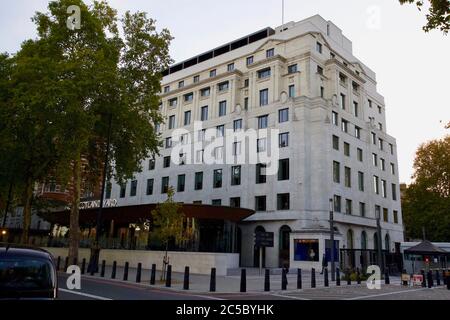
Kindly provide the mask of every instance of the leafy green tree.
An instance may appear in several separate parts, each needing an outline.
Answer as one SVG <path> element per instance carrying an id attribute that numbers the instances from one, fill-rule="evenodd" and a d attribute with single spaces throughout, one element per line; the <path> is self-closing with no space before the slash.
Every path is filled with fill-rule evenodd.
<path id="1" fill-rule="evenodd" d="M 413 177 L 414 181 L 406 190 L 402 200 L 403 213 L 406 232 L 409 237 L 416 238 L 422 238 L 422 229 L 425 228 L 428 239 L 434 241 L 450 241 L 450 135 L 446 135 L 443 139 L 431 141 L 420 146 L 417 152 L 414 164 L 415 172 Z"/>
<path id="2" fill-rule="evenodd" d="M 440 29 L 444 34 L 448 33 L 450 26 L 450 0 L 428 0 L 430 6 L 428 14 L 426 14 L 427 24 L 423 28 L 424 32 L 428 32 L 434 29 Z M 399 0 L 401 4 L 416 4 L 416 5 L 420 11 L 424 6 L 425 0 Z"/>

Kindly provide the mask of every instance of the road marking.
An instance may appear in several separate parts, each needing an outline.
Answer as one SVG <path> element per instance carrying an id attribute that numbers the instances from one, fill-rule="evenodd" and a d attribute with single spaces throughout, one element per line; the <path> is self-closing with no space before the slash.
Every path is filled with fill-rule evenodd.
<path id="1" fill-rule="evenodd" d="M 309 300 L 311 299 L 304 298 L 293 296 L 284 295 L 280 294 L 272 293 L 267 295 L 271 296 L 275 296 L 284 298 L 288 298 L 298 300 Z"/>
<path id="2" fill-rule="evenodd" d="M 112 300 L 112 299 L 95 295 L 93 295 L 81 292 L 71 290 L 63 289 L 59 288 L 58 290 L 62 292 L 69 293 L 76 295 L 84 296 L 87 297 L 99 300 Z"/>
<path id="3" fill-rule="evenodd" d="M 428 288 L 423 288 L 419 289 L 407 290 L 392 292 L 379 294 L 373 295 L 369 295 L 356 297 L 344 299 L 347 300 L 357 300 L 369 298 L 385 296 L 389 295 L 393 295 L 397 294 L 413 292 L 426 290 Z"/>

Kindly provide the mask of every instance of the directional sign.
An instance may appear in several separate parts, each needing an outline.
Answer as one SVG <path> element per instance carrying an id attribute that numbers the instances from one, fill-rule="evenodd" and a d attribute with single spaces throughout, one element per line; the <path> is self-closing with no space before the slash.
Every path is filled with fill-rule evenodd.
<path id="1" fill-rule="evenodd" d="M 258 247 L 274 247 L 274 233 L 272 232 L 258 232 L 256 233 L 255 234 L 255 246 Z"/>

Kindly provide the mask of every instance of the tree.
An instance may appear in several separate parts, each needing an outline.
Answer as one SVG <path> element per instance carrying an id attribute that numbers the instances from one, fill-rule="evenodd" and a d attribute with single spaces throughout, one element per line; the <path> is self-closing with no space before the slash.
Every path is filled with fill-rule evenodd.
<path id="1" fill-rule="evenodd" d="M 450 135 L 446 135 L 443 139 L 431 141 L 420 146 L 416 154 L 414 165 L 415 172 L 413 176 L 414 181 L 406 190 L 402 202 L 404 221 L 408 237 L 421 238 L 422 234 L 422 228 L 425 228 L 427 237 L 431 240 L 436 241 L 450 241 Z"/>
<path id="2" fill-rule="evenodd" d="M 181 205 L 173 201 L 174 191 L 173 187 L 169 187 L 167 193 L 168 197 L 166 201 L 158 205 L 156 209 L 151 211 L 152 221 L 151 235 L 153 239 L 161 242 L 165 248 L 165 255 L 163 261 L 163 271 L 160 279 L 163 280 L 165 273 L 165 268 L 168 261 L 168 255 L 169 243 L 172 239 L 177 243 L 190 239 L 190 229 L 185 227 L 185 216 L 181 209 Z"/>
<path id="3" fill-rule="evenodd" d="M 429 12 L 426 16 L 427 20 L 427 24 L 423 28 L 424 32 L 428 32 L 434 29 L 440 29 L 445 35 L 448 33 L 450 26 L 450 0 L 428 0 L 430 5 Z M 425 0 L 399 0 L 402 5 L 406 3 L 409 4 L 414 4 L 414 2 L 420 11 L 423 8 Z"/>

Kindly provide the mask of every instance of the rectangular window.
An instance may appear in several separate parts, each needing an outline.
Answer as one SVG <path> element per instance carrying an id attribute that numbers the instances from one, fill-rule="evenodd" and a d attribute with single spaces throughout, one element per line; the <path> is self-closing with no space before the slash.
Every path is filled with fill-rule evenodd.
<path id="1" fill-rule="evenodd" d="M 249 99 L 250 98 L 246 97 L 244 99 L 244 110 L 248 110 L 249 106 Z"/>
<path id="2" fill-rule="evenodd" d="M 205 140 L 206 130 L 207 129 L 201 129 L 203 130 L 199 130 L 198 133 L 198 141 L 203 141 Z"/>
<path id="3" fill-rule="evenodd" d="M 381 207 L 379 205 L 375 205 L 375 216 L 378 220 L 379 217 L 381 219 L 382 218 L 381 215 Z"/>
<path id="4" fill-rule="evenodd" d="M 339 81 L 341 85 L 345 87 L 347 83 L 347 78 L 344 74 L 340 73 L 339 74 Z"/>
<path id="5" fill-rule="evenodd" d="M 378 110 L 378 113 L 381 114 L 382 112 L 382 107 L 381 106 L 377 106 Z"/>
<path id="6" fill-rule="evenodd" d="M 187 102 L 192 102 L 193 100 L 193 95 L 194 97 L 193 93 L 187 93 L 189 94 L 185 94 L 184 97 L 184 101 Z"/>
<path id="7" fill-rule="evenodd" d="M 316 44 L 316 48 L 317 52 L 322 53 L 322 44 L 318 42 Z"/>
<path id="8" fill-rule="evenodd" d="M 242 130 L 242 119 L 237 119 L 239 120 L 234 120 L 233 124 L 233 128 L 234 132 L 238 132 L 238 131 Z"/>
<path id="9" fill-rule="evenodd" d="M 146 194 L 147 195 L 151 195 L 153 194 L 154 180 L 155 179 L 147 179 Z"/>
<path id="10" fill-rule="evenodd" d="M 247 56 L 246 63 L 248 65 L 249 65 L 253 64 L 254 60 L 254 57 L 253 56 L 249 56 L 248 58 Z"/>
<path id="11" fill-rule="evenodd" d="M 376 145 L 377 141 L 376 140 L 376 134 L 373 132 L 371 132 L 372 144 Z"/>
<path id="12" fill-rule="evenodd" d="M 203 188 L 203 172 L 196 172 L 195 175 L 195 190 L 202 190 Z"/>
<path id="13" fill-rule="evenodd" d="M 378 124 L 378 128 L 381 132 L 383 129 L 383 124 L 379 122 Z"/>
<path id="14" fill-rule="evenodd" d="M 338 150 L 339 150 L 339 137 L 334 135 L 333 136 L 333 149 Z"/>
<path id="15" fill-rule="evenodd" d="M 359 117 L 359 106 L 357 102 L 353 102 L 353 112 L 355 117 Z"/>
<path id="16" fill-rule="evenodd" d="M 298 70 L 297 64 L 292 64 L 294 65 L 289 65 L 288 68 L 288 73 L 291 74 L 297 72 Z"/>
<path id="17" fill-rule="evenodd" d="M 289 147 L 289 133 L 287 132 L 285 133 L 283 133 L 279 134 L 279 148 Z"/>
<path id="18" fill-rule="evenodd" d="M 380 163 L 382 171 L 385 171 L 386 167 L 385 169 L 385 160 L 382 158 L 380 158 Z"/>
<path id="19" fill-rule="evenodd" d="M 232 197 L 234 198 L 230 198 L 230 207 L 236 208 L 240 208 L 240 197 Z"/>
<path id="20" fill-rule="evenodd" d="M 259 116 L 258 119 L 258 129 L 264 129 L 268 127 L 268 115 L 263 115 L 265 116 Z"/>
<path id="21" fill-rule="evenodd" d="M 366 215 L 366 208 L 365 203 L 361 202 L 359 204 L 359 213 L 361 217 L 365 217 Z"/>
<path id="22" fill-rule="evenodd" d="M 265 138 L 260 138 L 262 139 L 257 139 L 257 150 L 258 154 L 260 152 L 265 152 L 267 148 L 267 139 Z"/>
<path id="23" fill-rule="evenodd" d="M 345 187 L 350 188 L 351 188 L 351 168 L 347 167 L 345 167 Z"/>
<path id="24" fill-rule="evenodd" d="M 211 203 L 213 206 L 221 206 L 221 199 L 213 199 Z"/>
<path id="25" fill-rule="evenodd" d="M 169 102 L 169 106 L 172 107 L 176 107 L 177 105 L 177 98 L 172 98 L 174 99 L 170 99 Z"/>
<path id="26" fill-rule="evenodd" d="M 393 144 L 390 143 L 389 145 L 390 149 L 391 156 L 392 155 L 394 154 L 394 148 Z"/>
<path id="27" fill-rule="evenodd" d="M 201 108 L 201 121 L 205 121 L 208 120 L 208 106 L 205 106 Z"/>
<path id="28" fill-rule="evenodd" d="M 220 125 L 216 127 L 216 137 L 223 137 L 224 135 L 224 129 L 225 131 L 224 125 Z"/>
<path id="29" fill-rule="evenodd" d="M 131 197 L 132 197 L 136 196 L 137 192 L 137 182 L 138 184 L 137 180 L 133 180 L 132 182 L 131 180 L 130 196 Z"/>
<path id="30" fill-rule="evenodd" d="M 339 124 L 339 118 L 338 113 L 337 113 L 333 111 L 332 114 L 332 121 L 333 125 L 338 126 Z"/>
<path id="31" fill-rule="evenodd" d="M 233 63 L 231 63 L 227 65 L 227 71 L 230 72 L 234 71 L 235 67 L 235 64 Z"/>
<path id="32" fill-rule="evenodd" d="M 204 88 L 200 90 L 200 93 L 201 97 L 206 97 L 210 96 L 210 87 L 206 87 L 208 88 Z"/>
<path id="33" fill-rule="evenodd" d="M 373 166 L 377 167 L 378 165 L 378 159 L 377 154 L 373 153 L 372 156 L 373 162 Z"/>
<path id="34" fill-rule="evenodd" d="M 393 175 L 395 175 L 396 174 L 395 165 L 394 163 L 390 163 L 391 173 Z"/>
<path id="35" fill-rule="evenodd" d="M 214 155 L 215 159 L 222 159 L 223 157 L 223 147 L 216 147 L 214 150 Z"/>
<path id="36" fill-rule="evenodd" d="M 174 128 L 175 126 L 175 115 L 173 115 L 169 117 L 169 130 Z"/>
<path id="37" fill-rule="evenodd" d="M 197 150 L 196 153 L 196 160 L 197 164 L 200 163 L 200 164 L 204 162 L 204 150 Z"/>
<path id="38" fill-rule="evenodd" d="M 357 139 L 361 139 L 361 128 L 357 126 L 355 126 L 355 136 Z"/>
<path id="39" fill-rule="evenodd" d="M 334 161 L 333 164 L 333 182 L 338 183 L 340 183 L 340 163 L 336 161 Z"/>
<path id="40" fill-rule="evenodd" d="M 365 190 L 364 185 L 364 173 L 362 172 L 358 172 L 358 185 L 359 191 L 363 191 L 362 192 Z"/>
<path id="41" fill-rule="evenodd" d="M 335 195 L 334 196 L 333 200 L 334 206 L 334 211 L 340 213 L 341 211 L 341 196 Z"/>
<path id="42" fill-rule="evenodd" d="M 184 192 L 185 190 L 185 174 L 180 174 L 182 175 L 178 175 L 177 188 L 177 192 Z"/>
<path id="43" fill-rule="evenodd" d="M 229 82 L 227 81 L 223 82 L 218 84 L 218 88 L 219 92 L 221 92 L 225 91 L 229 89 Z"/>
<path id="44" fill-rule="evenodd" d="M 162 194 L 166 194 L 168 192 L 169 184 L 169 177 L 163 177 L 162 179 L 161 188 L 161 192 Z"/>
<path id="45" fill-rule="evenodd" d="M 163 168 L 167 168 L 170 167 L 171 159 L 171 157 L 169 156 L 167 156 L 163 158 Z"/>
<path id="46" fill-rule="evenodd" d="M 341 122 L 341 127 L 342 131 L 348 133 L 348 121 L 344 119 L 342 119 Z"/>
<path id="47" fill-rule="evenodd" d="M 268 105 L 269 101 L 268 95 L 269 93 L 268 89 L 262 89 L 264 90 L 260 90 L 259 95 L 260 106 L 263 106 Z"/>
<path id="48" fill-rule="evenodd" d="M 288 193 L 284 193 L 282 194 L 277 194 L 277 210 L 289 210 L 290 208 L 290 194 Z"/>
<path id="49" fill-rule="evenodd" d="M 271 69 L 269 68 L 264 68 L 266 69 L 259 70 L 258 73 L 258 78 L 261 79 L 266 78 L 271 76 Z"/>
<path id="50" fill-rule="evenodd" d="M 321 75 L 323 75 L 323 68 L 321 66 L 317 66 L 317 73 Z"/>
<path id="51" fill-rule="evenodd" d="M 373 176 L 373 184 L 374 192 L 375 194 L 379 194 L 380 193 L 379 190 L 379 177 L 377 176 Z"/>
<path id="52" fill-rule="evenodd" d="M 227 103 L 226 101 L 223 101 L 219 102 L 219 117 L 224 116 L 226 115 L 226 111 Z"/>
<path id="53" fill-rule="evenodd" d="M 236 185 L 240 185 L 241 183 L 241 166 L 232 166 L 231 171 L 231 184 L 232 186 Z"/>
<path id="54" fill-rule="evenodd" d="M 369 98 L 368 102 L 369 108 L 372 108 L 372 102 Z"/>
<path id="55" fill-rule="evenodd" d="M 215 169 L 213 175 L 213 188 L 221 188 L 222 186 L 222 173 L 223 173 L 222 169 Z"/>
<path id="56" fill-rule="evenodd" d="M 248 78 L 244 80 L 244 87 L 247 88 L 249 87 L 249 79 Z"/>
<path id="57" fill-rule="evenodd" d="M 184 114 L 184 125 L 186 126 L 190 124 L 191 122 L 191 111 L 186 111 Z"/>
<path id="58" fill-rule="evenodd" d="M 398 216 L 398 211 L 394 210 L 393 213 L 394 223 L 398 224 L 399 223 Z"/>
<path id="59" fill-rule="evenodd" d="M 396 184 L 391 184 L 392 195 L 392 199 L 395 201 L 397 201 L 397 193 Z"/>
<path id="60" fill-rule="evenodd" d="M 358 161 L 363 162 L 363 150 L 361 148 L 357 148 L 357 157 Z"/>
<path id="61" fill-rule="evenodd" d="M 344 143 L 344 155 L 346 156 L 350 156 L 350 144 L 345 142 Z"/>
<path id="62" fill-rule="evenodd" d="M 296 97 L 295 96 L 295 85 L 290 85 L 289 88 L 289 93 L 288 93 L 290 98 Z"/>
<path id="63" fill-rule="evenodd" d="M 165 86 L 164 89 L 164 93 L 166 93 L 170 92 L 170 86 Z"/>
<path id="64" fill-rule="evenodd" d="M 233 156 L 237 156 L 241 154 L 241 142 L 233 142 L 233 146 L 232 153 Z"/>
<path id="65" fill-rule="evenodd" d="M 266 211 L 266 196 L 256 196 L 255 199 L 255 211 Z"/>
<path id="66" fill-rule="evenodd" d="M 384 150 L 384 143 L 383 139 L 379 138 L 378 141 L 378 145 L 380 150 Z"/>
<path id="67" fill-rule="evenodd" d="M 200 81 L 200 77 L 201 76 L 197 75 L 193 77 L 193 83 L 198 83 Z"/>
<path id="68" fill-rule="evenodd" d="M 348 199 L 347 198 L 345 202 L 346 204 L 345 209 L 345 213 L 349 215 L 352 215 L 352 200 Z"/>
<path id="69" fill-rule="evenodd" d="M 387 208 L 383 208 L 383 221 L 385 222 L 389 222 L 389 217 L 388 210 Z"/>
<path id="70" fill-rule="evenodd" d="M 279 123 L 281 123 L 289 121 L 289 110 L 290 109 L 287 108 L 279 110 L 278 114 L 279 116 Z"/>
<path id="71" fill-rule="evenodd" d="M 289 159 L 283 159 L 279 160 L 278 179 L 280 181 L 289 180 Z"/>
<path id="72" fill-rule="evenodd" d="M 217 73 L 216 69 L 214 69 L 210 71 L 210 77 L 214 77 L 218 74 Z"/>
<path id="73" fill-rule="evenodd" d="M 266 52 L 266 58 L 269 58 L 274 56 L 274 48 L 270 48 L 272 49 L 268 49 Z"/>
<path id="74" fill-rule="evenodd" d="M 155 159 L 150 159 L 149 161 L 149 165 L 148 168 L 150 171 L 155 169 Z"/>
<path id="75" fill-rule="evenodd" d="M 171 148 L 172 146 L 172 139 L 171 137 L 167 137 L 165 140 L 165 146 L 166 150 L 167 148 Z"/>
<path id="76" fill-rule="evenodd" d="M 126 184 L 127 183 L 123 184 L 120 187 L 120 198 L 125 198 L 126 194 Z"/>
<path id="77" fill-rule="evenodd" d="M 178 86 L 178 88 L 183 88 L 184 86 L 184 81 L 179 81 Z"/>
<path id="78" fill-rule="evenodd" d="M 256 184 L 261 184 L 266 183 L 266 179 L 265 170 L 267 166 L 266 164 L 256 164 Z"/>
<path id="79" fill-rule="evenodd" d="M 345 95 L 341 93 L 340 95 L 341 97 L 341 107 L 344 111 L 346 108 L 346 97 Z"/>
<path id="80" fill-rule="evenodd" d="M 382 192 L 382 194 L 383 198 L 387 198 L 387 184 L 385 180 L 381 180 Z"/>
<path id="81" fill-rule="evenodd" d="M 110 199 L 111 197 L 112 188 L 112 184 L 111 182 L 107 182 L 105 193 L 105 197 L 106 199 Z"/>
<path id="82" fill-rule="evenodd" d="M 321 86 L 320 89 L 320 94 L 321 98 L 324 98 L 324 87 Z"/>

